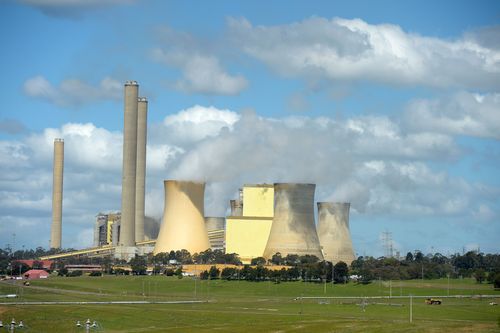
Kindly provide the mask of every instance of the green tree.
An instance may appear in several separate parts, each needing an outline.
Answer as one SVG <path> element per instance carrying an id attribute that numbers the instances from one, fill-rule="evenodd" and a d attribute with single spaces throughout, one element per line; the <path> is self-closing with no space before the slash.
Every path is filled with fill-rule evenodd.
<path id="1" fill-rule="evenodd" d="M 338 261 L 334 266 L 334 282 L 337 283 L 343 283 L 347 282 L 348 278 L 348 267 L 346 263 L 342 261 Z"/>
<path id="2" fill-rule="evenodd" d="M 485 280 L 486 276 L 485 270 L 481 268 L 480 268 L 475 271 L 474 276 L 476 280 L 477 283 L 481 283 Z"/>
<path id="3" fill-rule="evenodd" d="M 138 275 L 145 275 L 147 270 L 147 262 L 145 257 L 136 255 L 135 257 L 131 259 L 129 263 L 131 267 L 132 271 L 133 274 Z"/>
<path id="4" fill-rule="evenodd" d="M 256 266 L 256 265 L 260 266 L 264 266 L 266 263 L 266 259 L 262 257 L 256 257 L 258 258 L 253 258 L 251 261 L 251 265 Z"/>
<path id="5" fill-rule="evenodd" d="M 211 266 L 209 272 L 209 276 L 211 280 L 216 279 L 219 277 L 220 270 L 215 266 Z"/>

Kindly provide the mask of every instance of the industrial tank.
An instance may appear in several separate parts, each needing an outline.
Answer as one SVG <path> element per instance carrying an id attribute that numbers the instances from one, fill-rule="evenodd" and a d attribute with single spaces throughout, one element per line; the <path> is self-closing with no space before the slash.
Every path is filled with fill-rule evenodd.
<path id="1" fill-rule="evenodd" d="M 205 184 L 200 182 L 168 180 L 164 181 L 165 195 L 164 214 L 153 254 L 186 249 L 192 254 L 207 250 L 210 246 L 204 218 L 204 196 Z"/>
<path id="2" fill-rule="evenodd" d="M 289 254 L 306 255 L 315 255 L 321 260 L 323 259 L 314 219 L 314 200 L 315 184 L 278 183 L 274 185 L 274 217 L 266 247 L 264 254 L 264 258 L 271 258 L 275 253 L 279 252 L 283 257 Z"/>
<path id="3" fill-rule="evenodd" d="M 349 227 L 349 215 L 350 203 L 318 202 L 318 235 L 325 259 L 335 264 L 339 261 L 342 261 L 350 265 L 355 258 Z"/>

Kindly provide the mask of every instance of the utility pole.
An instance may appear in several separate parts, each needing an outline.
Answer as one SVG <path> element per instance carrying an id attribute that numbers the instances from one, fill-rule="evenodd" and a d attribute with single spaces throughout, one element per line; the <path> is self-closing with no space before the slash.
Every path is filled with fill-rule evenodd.
<path id="1" fill-rule="evenodd" d="M 410 315 L 409 320 L 411 324 L 413 320 L 412 305 L 412 296 L 410 293 Z"/>

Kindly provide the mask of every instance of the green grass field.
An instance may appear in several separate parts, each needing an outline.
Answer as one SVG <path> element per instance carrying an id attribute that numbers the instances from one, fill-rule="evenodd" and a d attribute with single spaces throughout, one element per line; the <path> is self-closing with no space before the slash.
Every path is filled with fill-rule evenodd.
<path id="1" fill-rule="evenodd" d="M 0 299 L 1 302 L 60 301 L 168 301 L 201 300 L 205 302 L 193 304 L 115 304 L 83 305 L 79 304 L 51 305 L 0 305 L 0 319 L 6 322 L 13 318 L 25 320 L 27 327 L 23 332 L 85 332 L 85 329 L 74 326 L 77 320 L 84 321 L 88 318 L 99 322 L 101 332 L 366 332 L 499 332 L 500 306 L 490 306 L 491 298 L 443 298 L 443 305 L 425 305 L 423 298 L 413 298 L 413 323 L 409 322 L 409 298 L 373 299 L 363 297 L 377 296 L 440 295 L 497 295 L 496 303 L 500 302 L 500 293 L 487 284 L 480 285 L 469 279 L 459 280 L 441 280 L 377 282 L 367 285 L 339 285 L 290 282 L 276 284 L 269 282 L 221 281 L 196 281 L 190 278 L 178 279 L 174 277 L 154 276 L 107 276 L 101 277 L 55 278 L 33 281 L 29 287 L 23 287 L 19 284 L 0 283 L 0 295 L 18 293 L 18 299 Z M 359 298 L 331 299 L 341 297 L 354 296 Z M 361 306 L 362 301 L 368 305 Z"/>

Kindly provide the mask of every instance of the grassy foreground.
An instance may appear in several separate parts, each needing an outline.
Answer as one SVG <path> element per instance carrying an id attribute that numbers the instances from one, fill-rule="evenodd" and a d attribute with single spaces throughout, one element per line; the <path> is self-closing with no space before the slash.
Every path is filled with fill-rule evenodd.
<path id="1" fill-rule="evenodd" d="M 0 295 L 15 293 L 21 296 L 16 299 L 1 299 L 0 302 L 59 301 L 167 301 L 202 300 L 206 302 L 195 304 L 172 304 L 26 305 L 0 305 L 0 320 L 6 322 L 13 318 L 25 320 L 27 327 L 23 332 L 83 332 L 86 330 L 75 326 L 77 320 L 84 321 L 88 318 L 98 321 L 101 332 L 317 332 L 499 332 L 500 306 L 490 306 L 491 298 L 443 298 L 443 305 L 425 305 L 422 298 L 413 298 L 413 323 L 409 322 L 410 307 L 408 298 L 374 299 L 362 299 L 369 296 L 445 295 L 497 295 L 496 303 L 500 302 L 500 292 L 493 290 L 491 285 L 480 285 L 471 280 L 451 280 L 448 286 L 448 280 L 375 282 L 368 285 L 339 285 L 292 282 L 277 284 L 269 282 L 221 281 L 196 281 L 190 278 L 178 279 L 173 277 L 155 276 L 107 276 L 103 277 L 55 278 L 35 281 L 28 287 L 23 287 L 19 284 L 0 283 Z M 355 296 L 360 298 L 330 299 L 338 296 Z"/>

